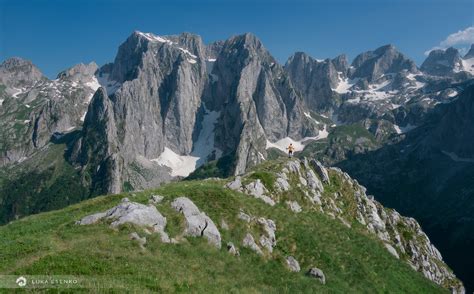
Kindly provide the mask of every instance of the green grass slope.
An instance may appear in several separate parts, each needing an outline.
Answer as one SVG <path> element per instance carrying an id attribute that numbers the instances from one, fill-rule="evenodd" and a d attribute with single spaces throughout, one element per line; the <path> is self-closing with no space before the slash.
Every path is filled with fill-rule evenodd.
<path id="1" fill-rule="evenodd" d="M 364 231 L 354 222 L 351 229 L 324 214 L 309 209 L 297 214 L 289 210 L 282 204 L 271 207 L 259 200 L 223 187 L 225 180 L 206 180 L 177 182 L 165 185 L 155 190 L 97 197 L 63 209 L 27 217 L 0 227 L 0 275 L 71 275 L 95 278 L 99 282 L 83 292 L 99 292 L 104 283 L 110 282 L 115 288 L 137 292 L 251 293 L 444 293 L 448 292 L 410 268 L 406 263 L 393 257 L 375 236 Z M 84 226 L 75 225 L 76 221 L 87 215 L 108 209 L 119 203 L 124 196 L 132 201 L 146 203 L 153 193 L 166 196 L 157 208 L 168 220 L 166 230 L 170 236 L 182 240 L 179 244 L 161 244 L 158 234 L 147 235 L 147 243 L 143 251 L 135 241 L 129 240 L 129 233 L 135 231 L 144 236 L 143 228 L 124 225 L 115 230 L 110 228 L 107 222 Z M 216 223 L 222 236 L 223 248 L 219 250 L 210 245 L 203 238 L 180 237 L 184 229 L 184 218 L 170 207 L 171 200 L 179 196 L 187 196 Z M 249 249 L 243 248 L 241 242 L 247 232 L 258 233 L 258 229 L 237 218 L 239 210 L 255 216 L 269 218 L 275 221 L 277 244 L 272 255 L 259 256 Z M 304 274 L 312 266 L 316 266 L 324 271 L 326 278 L 326 286 Z M 303 270 L 297 274 L 286 269 L 285 257 L 289 255 L 295 256 Z M 225 248 L 226 242 L 232 242 L 239 248 L 241 255 L 237 257 L 230 255 Z M 339 187 L 338 179 L 333 178 L 327 190 L 332 192 Z M 255 176 L 269 182 L 273 181 L 264 170 Z M 221 229 L 220 224 L 223 219 L 228 224 L 229 230 Z"/>

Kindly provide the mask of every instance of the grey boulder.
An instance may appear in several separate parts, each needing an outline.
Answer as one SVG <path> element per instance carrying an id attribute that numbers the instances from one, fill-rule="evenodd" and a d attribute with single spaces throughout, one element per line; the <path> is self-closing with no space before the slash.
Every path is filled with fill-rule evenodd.
<path id="1" fill-rule="evenodd" d="M 287 265 L 290 271 L 295 272 L 299 272 L 301 270 L 300 267 L 299 262 L 292 256 L 288 256 L 286 259 Z"/>
<path id="2" fill-rule="evenodd" d="M 240 252 L 238 250 L 232 242 L 228 242 L 227 245 L 227 249 L 230 254 L 236 256 L 240 256 Z"/>
<path id="3" fill-rule="evenodd" d="M 245 247 L 249 248 L 257 253 L 257 254 L 262 255 L 263 255 L 263 251 L 261 249 L 255 242 L 254 238 L 253 237 L 250 233 L 247 233 L 243 240 L 242 245 Z"/>
<path id="4" fill-rule="evenodd" d="M 263 201 L 267 204 L 271 206 L 275 206 L 275 201 L 266 194 L 268 194 L 268 190 L 266 188 L 260 180 L 261 179 L 258 179 L 254 181 L 245 186 L 245 190 L 247 194 L 251 195 L 254 197 Z"/>
<path id="5" fill-rule="evenodd" d="M 166 218 L 162 216 L 155 206 L 151 205 L 146 205 L 134 202 L 130 202 L 128 198 L 123 198 L 121 203 L 105 212 L 98 213 L 87 216 L 76 222 L 76 224 L 82 225 L 93 224 L 103 218 L 112 219 L 111 227 L 115 228 L 123 224 L 128 223 L 144 227 L 149 227 L 153 228 L 153 231 L 160 233 L 162 242 L 169 243 L 169 238 L 164 230 L 167 222 Z"/>
<path id="6" fill-rule="evenodd" d="M 310 163 L 310 164 L 312 167 L 316 172 L 323 182 L 324 183 L 330 184 L 330 181 L 328 173 L 326 169 L 319 161 L 315 160 L 311 160 Z"/>
<path id="7" fill-rule="evenodd" d="M 299 202 L 293 201 L 287 201 L 286 203 L 289 209 L 294 212 L 297 213 L 301 212 L 302 210 L 301 206 L 297 203 Z"/>
<path id="8" fill-rule="evenodd" d="M 171 205 L 175 210 L 182 213 L 185 217 L 186 223 L 185 235 L 199 237 L 205 237 L 209 243 L 217 247 L 217 248 L 221 248 L 221 236 L 215 224 L 205 213 L 200 211 L 196 205 L 187 197 L 179 197 L 174 200 Z"/>
<path id="9" fill-rule="evenodd" d="M 307 275 L 318 280 L 323 284 L 325 284 L 326 283 L 326 279 L 324 274 L 323 271 L 318 268 L 314 267 L 313 267 L 308 270 Z"/>
<path id="10" fill-rule="evenodd" d="M 105 217 L 106 213 L 104 212 L 99 212 L 85 217 L 78 221 L 76 221 L 76 224 L 79 225 L 88 225 L 97 223 L 100 220 Z"/>

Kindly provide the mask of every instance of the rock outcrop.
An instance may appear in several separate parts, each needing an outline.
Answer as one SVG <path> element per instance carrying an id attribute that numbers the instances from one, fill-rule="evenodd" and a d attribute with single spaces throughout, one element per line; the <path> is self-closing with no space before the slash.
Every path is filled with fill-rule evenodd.
<path id="1" fill-rule="evenodd" d="M 198 208 L 189 198 L 183 197 L 179 197 L 174 200 L 171 205 L 176 211 L 180 212 L 184 215 L 186 222 L 185 235 L 199 237 L 205 237 L 209 243 L 217 247 L 217 248 L 221 248 L 221 235 L 213 221 L 203 212 L 201 212 Z"/>
<path id="2" fill-rule="evenodd" d="M 263 251 L 261 249 L 256 243 L 253 237 L 250 233 L 247 233 L 242 242 L 242 245 L 256 252 L 257 254 L 262 255 L 263 255 Z"/>
<path id="3" fill-rule="evenodd" d="M 169 243 L 170 239 L 165 231 L 167 221 L 165 217 L 161 215 L 154 205 L 145 205 L 138 203 L 129 201 L 129 198 L 123 198 L 121 203 L 105 212 L 95 214 L 87 216 L 76 222 L 79 225 L 90 225 L 95 223 L 102 219 L 112 220 L 111 227 L 115 228 L 123 224 L 128 223 L 147 228 L 151 228 L 155 232 L 160 234 L 162 242 Z M 142 242 L 138 236 L 139 242 Z"/>
<path id="4" fill-rule="evenodd" d="M 322 270 L 319 269 L 315 267 L 313 267 L 308 270 L 307 275 L 320 281 L 322 285 L 326 283 L 326 278 Z"/>
<path id="5" fill-rule="evenodd" d="M 298 261 L 292 256 L 288 256 L 286 259 L 287 265 L 290 271 L 295 272 L 299 272 L 301 269 Z"/>
<path id="6" fill-rule="evenodd" d="M 295 193 L 303 193 L 306 197 L 304 202 L 297 202 L 302 208 L 322 213 L 340 222 L 348 228 L 353 228 L 353 223 L 357 222 L 363 226 L 366 231 L 373 234 L 379 238 L 381 243 L 394 258 L 404 260 L 415 270 L 421 272 L 427 278 L 438 284 L 448 288 L 453 287 L 455 293 L 462 293 L 464 287 L 444 262 L 440 253 L 431 242 L 418 223 L 414 219 L 401 216 L 398 212 L 385 208 L 371 196 L 366 196 L 366 189 L 340 169 L 332 167 L 328 169 L 317 161 L 304 159 L 292 159 L 281 163 L 274 168 L 274 176 L 286 180 L 289 185 L 288 190 L 284 191 L 277 189 L 280 185 L 275 180 L 275 187 L 269 195 L 276 199 L 290 203 L 295 200 L 289 196 Z M 245 237 L 244 246 L 250 248 L 260 254 L 264 253 L 261 248 L 271 253 L 276 243 L 275 231 L 277 226 L 269 219 L 253 217 L 241 211 L 238 217 L 251 225 L 255 221 L 264 231 L 259 240 L 260 247 L 250 233 Z M 311 275 L 318 278 L 323 284 L 325 280 L 324 275 L 317 270 L 313 270 Z M 337 181 L 338 192 L 328 192 L 327 187 L 336 184 L 332 181 Z M 250 173 L 238 178 L 239 183 L 246 182 L 252 174 Z M 239 192 L 250 194 L 247 189 L 237 188 Z M 230 183 L 227 187 L 239 187 Z M 288 210 L 293 210 L 292 205 L 288 205 Z M 270 191 L 270 187 L 265 187 L 266 191 Z"/>

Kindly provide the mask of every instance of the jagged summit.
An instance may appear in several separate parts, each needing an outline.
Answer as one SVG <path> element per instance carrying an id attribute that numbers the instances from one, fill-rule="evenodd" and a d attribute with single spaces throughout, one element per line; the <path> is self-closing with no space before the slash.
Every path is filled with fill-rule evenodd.
<path id="1" fill-rule="evenodd" d="M 445 50 L 441 49 L 432 50 L 427 58 L 421 66 L 421 70 L 428 74 L 437 76 L 448 75 L 452 74 L 453 72 L 462 68 L 462 64 L 461 57 L 458 50 L 455 48 L 451 47 Z"/>
<path id="2" fill-rule="evenodd" d="M 365 78 L 370 82 L 380 78 L 382 75 L 390 73 L 396 73 L 405 70 L 412 73 L 416 73 L 417 69 L 416 64 L 396 49 L 395 46 L 389 44 L 378 48 L 373 51 L 367 51 L 357 56 L 352 63 L 352 65 L 355 69 L 350 78 Z"/>
<path id="3" fill-rule="evenodd" d="M 73 81 L 82 81 L 86 79 L 89 80 L 93 77 L 99 68 L 98 66 L 95 62 L 91 62 L 88 64 L 81 63 L 61 72 L 57 75 L 57 79 L 67 79 Z"/>
<path id="4" fill-rule="evenodd" d="M 31 61 L 18 57 L 13 57 L 5 60 L 0 66 L 0 83 L 10 88 L 19 88 L 32 87 L 36 83 L 47 79 L 38 68 Z"/>
<path id="5" fill-rule="evenodd" d="M 474 44 L 471 44 L 470 50 L 464 55 L 463 59 L 467 59 L 474 58 Z"/>

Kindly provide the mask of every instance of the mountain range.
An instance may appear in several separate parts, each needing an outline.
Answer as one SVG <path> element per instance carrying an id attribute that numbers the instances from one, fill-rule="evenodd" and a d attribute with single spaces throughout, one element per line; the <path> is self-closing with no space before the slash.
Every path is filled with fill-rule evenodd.
<path id="1" fill-rule="evenodd" d="M 267 161 L 284 156 L 289 143 L 293 144 L 298 155 L 320 159 L 325 164 L 339 166 L 363 183 L 381 202 L 419 220 L 450 265 L 470 289 L 474 275 L 469 269 L 474 261 L 467 246 L 458 245 L 471 240 L 470 209 L 473 204 L 469 182 L 473 163 L 471 118 L 473 114 L 474 45 L 464 57 L 454 48 L 432 51 L 420 67 L 390 44 L 360 54 L 350 63 L 344 54 L 332 59 L 318 60 L 298 51 L 282 66 L 253 34 L 248 33 L 205 45 L 199 35 L 187 33 L 165 36 L 135 31 L 119 47 L 114 61 L 99 67 L 94 63 L 76 65 L 58 74 L 55 80 L 48 79 L 29 61 L 19 58 L 6 59 L 0 66 L 0 202 L 0 221 L 4 223 L 31 214 L 63 207 L 98 195 L 143 190 L 181 179 L 238 176 Z"/>

